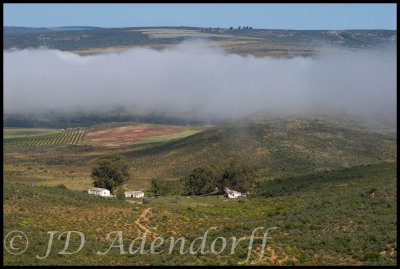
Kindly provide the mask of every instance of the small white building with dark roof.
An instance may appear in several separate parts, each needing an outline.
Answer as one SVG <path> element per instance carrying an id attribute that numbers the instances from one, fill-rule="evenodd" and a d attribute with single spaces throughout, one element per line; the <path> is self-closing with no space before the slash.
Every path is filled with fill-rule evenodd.
<path id="1" fill-rule="evenodd" d="M 90 194 L 96 195 L 104 197 L 111 197 L 111 193 L 110 190 L 102 188 L 93 187 L 89 189 L 88 192 Z"/>
<path id="2" fill-rule="evenodd" d="M 240 192 L 233 190 L 230 189 L 226 187 L 225 186 L 224 190 L 230 200 L 231 199 L 238 198 L 247 197 L 247 194 L 243 194 Z"/>
<path id="3" fill-rule="evenodd" d="M 125 192 L 125 197 L 132 198 L 143 198 L 144 196 L 144 192 L 142 191 L 127 191 L 129 192 Z"/>

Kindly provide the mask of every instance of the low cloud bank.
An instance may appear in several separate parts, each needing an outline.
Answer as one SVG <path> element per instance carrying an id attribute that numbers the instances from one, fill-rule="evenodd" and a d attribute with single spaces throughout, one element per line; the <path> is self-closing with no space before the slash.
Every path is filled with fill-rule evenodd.
<path id="1" fill-rule="evenodd" d="M 396 115 L 396 55 L 394 50 L 377 51 L 353 51 L 333 49 L 324 49 L 317 58 L 302 58 L 280 59 L 247 57 L 231 54 L 202 42 L 185 42 L 174 48 L 160 51 L 151 49 L 139 48 L 120 53 L 113 53 L 90 56 L 81 56 L 56 50 L 41 49 L 4 52 L 4 106 L 6 112 L 24 111 L 25 112 L 50 109 L 65 110 L 79 110 L 106 109 L 115 106 L 122 106 L 141 114 L 160 112 L 172 117 L 187 116 L 201 118 L 228 118 L 244 116 L 255 112 L 292 113 L 317 110 L 324 112 L 334 111 L 365 115 L 379 114 Z"/>

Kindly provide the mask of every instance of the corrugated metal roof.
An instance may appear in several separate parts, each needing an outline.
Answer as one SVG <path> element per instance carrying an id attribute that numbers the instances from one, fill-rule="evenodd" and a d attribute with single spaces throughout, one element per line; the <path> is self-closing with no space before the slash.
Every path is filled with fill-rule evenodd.
<path id="1" fill-rule="evenodd" d="M 129 192 L 125 192 L 125 194 L 140 194 L 144 192 L 142 191 L 127 191 Z"/>
<path id="2" fill-rule="evenodd" d="M 93 187 L 88 190 L 93 191 L 105 191 L 103 190 L 110 191 L 108 190 L 103 188 Z"/>

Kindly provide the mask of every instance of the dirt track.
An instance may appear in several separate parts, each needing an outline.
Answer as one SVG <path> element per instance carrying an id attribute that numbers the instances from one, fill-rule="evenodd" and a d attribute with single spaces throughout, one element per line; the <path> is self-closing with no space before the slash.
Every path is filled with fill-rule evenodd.
<path id="1" fill-rule="evenodd" d="M 142 220 L 144 221 L 148 221 L 148 217 L 147 219 L 146 214 L 153 208 L 146 208 L 142 213 L 139 218 L 135 221 L 135 225 L 136 223 L 139 227 L 150 235 L 152 234 L 155 235 L 159 235 L 156 232 L 152 231 L 151 231 L 139 222 Z"/>

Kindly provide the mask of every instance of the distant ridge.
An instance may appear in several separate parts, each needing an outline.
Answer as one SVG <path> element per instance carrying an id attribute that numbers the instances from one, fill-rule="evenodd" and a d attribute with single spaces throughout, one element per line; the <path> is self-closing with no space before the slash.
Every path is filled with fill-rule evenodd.
<path id="1" fill-rule="evenodd" d="M 89 30 L 102 29 L 101 27 L 83 26 L 71 26 L 49 27 L 29 27 L 9 26 L 4 26 L 3 29 L 3 36 L 19 35 L 24 34 L 36 34 L 50 32 L 60 31 L 77 30 Z"/>
<path id="2" fill-rule="evenodd" d="M 103 27 L 87 26 L 62 26 L 58 27 L 54 27 L 57 28 L 77 28 L 92 29 L 102 29 Z"/>
<path id="3" fill-rule="evenodd" d="M 192 27 L 140 27 L 106 28 L 87 26 L 65 26 L 49 28 L 37 28 L 5 26 L 3 30 L 3 49 L 12 49 L 37 48 L 43 46 L 48 48 L 74 52 L 83 55 L 90 55 L 115 50 L 121 51 L 135 47 L 147 47 L 161 49 L 176 45 L 187 39 L 200 38 L 215 42 L 230 53 L 245 55 L 253 55 L 257 57 L 293 57 L 297 56 L 310 57 L 317 56 L 321 48 L 328 46 L 357 49 L 373 49 L 387 47 L 395 48 L 397 40 L 397 30 L 294 30 L 248 29 Z"/>

